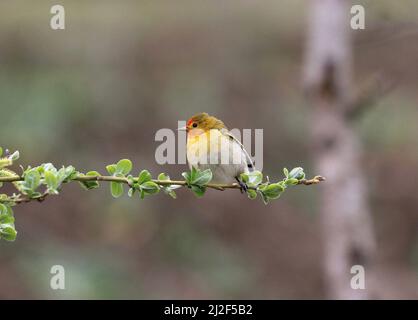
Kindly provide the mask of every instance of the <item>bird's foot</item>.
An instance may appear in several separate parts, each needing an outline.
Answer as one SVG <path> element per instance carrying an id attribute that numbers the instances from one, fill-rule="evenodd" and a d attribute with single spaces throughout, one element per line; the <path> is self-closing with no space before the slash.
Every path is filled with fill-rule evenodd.
<path id="1" fill-rule="evenodd" d="M 246 193 L 248 189 L 248 187 L 242 180 L 237 177 L 234 179 L 236 179 L 240 187 L 241 194 L 242 193 L 246 192 L 244 193 Z"/>

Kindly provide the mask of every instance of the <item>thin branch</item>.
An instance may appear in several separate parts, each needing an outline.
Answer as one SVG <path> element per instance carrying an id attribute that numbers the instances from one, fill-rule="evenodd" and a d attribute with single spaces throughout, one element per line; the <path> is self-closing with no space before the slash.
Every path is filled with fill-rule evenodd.
<path id="1" fill-rule="evenodd" d="M 73 181 L 85 182 L 96 181 L 115 182 L 124 183 L 130 185 L 129 179 L 123 177 L 107 176 L 88 176 L 80 175 L 70 180 Z M 156 183 L 161 186 L 176 185 L 183 186 L 187 186 L 187 182 L 183 180 L 163 180 L 153 179 L 152 181 Z M 215 189 L 239 189 L 241 188 L 238 183 L 226 184 L 214 184 L 210 183 L 204 186 Z M 303 179 L 299 180 L 298 185 L 311 185 L 320 183 L 321 181 L 325 181 L 325 178 L 321 176 L 316 176 L 311 179 Z M 25 179 L 20 176 L 14 176 L 12 177 L 0 177 L 0 182 L 6 183 L 22 181 Z"/>
<path id="2" fill-rule="evenodd" d="M 128 178 L 111 176 L 91 176 L 79 175 L 69 181 L 88 182 L 98 182 L 102 181 L 109 182 L 114 182 L 123 183 L 131 186 L 131 183 Z M 241 187 L 238 183 L 226 184 L 218 184 L 210 183 L 205 185 L 205 187 L 220 191 L 227 189 L 241 189 Z M 188 187 L 187 181 L 181 180 L 163 180 L 153 179 L 152 181 L 161 186 L 166 186 L 175 185 L 184 187 Z M 36 201 L 40 202 L 44 201 L 49 194 L 48 192 L 45 192 L 38 197 L 30 198 L 27 197 L 23 198 L 17 197 L 13 202 L 16 204 L 27 203 L 32 201 Z M 298 181 L 297 185 L 308 185 L 306 186 L 317 184 L 325 180 L 325 178 L 321 176 L 316 176 L 311 179 L 302 179 Z M 21 176 L 15 175 L 17 176 L 0 177 L 0 182 L 7 183 L 19 182 L 25 179 Z M 248 187 L 248 189 L 257 190 L 257 187 Z"/>
<path id="3" fill-rule="evenodd" d="M 28 203 L 34 201 L 43 202 L 49 194 L 48 192 L 44 192 L 44 193 L 37 197 L 31 198 L 28 197 L 22 198 L 19 197 L 13 201 L 16 204 Z"/>

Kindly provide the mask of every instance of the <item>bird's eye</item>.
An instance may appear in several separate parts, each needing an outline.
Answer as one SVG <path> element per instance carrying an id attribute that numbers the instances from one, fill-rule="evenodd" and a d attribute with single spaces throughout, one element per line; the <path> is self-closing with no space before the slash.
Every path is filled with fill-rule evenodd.
<path id="1" fill-rule="evenodd" d="M 194 128 L 198 127 L 197 126 L 197 123 L 193 123 L 192 126 Z"/>

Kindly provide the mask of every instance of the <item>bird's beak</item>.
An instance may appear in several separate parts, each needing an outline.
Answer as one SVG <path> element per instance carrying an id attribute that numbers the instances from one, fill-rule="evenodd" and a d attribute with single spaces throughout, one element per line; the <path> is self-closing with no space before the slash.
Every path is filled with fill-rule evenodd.
<path id="1" fill-rule="evenodd" d="M 186 131 L 186 126 L 182 127 L 181 127 L 176 130 L 178 131 Z"/>

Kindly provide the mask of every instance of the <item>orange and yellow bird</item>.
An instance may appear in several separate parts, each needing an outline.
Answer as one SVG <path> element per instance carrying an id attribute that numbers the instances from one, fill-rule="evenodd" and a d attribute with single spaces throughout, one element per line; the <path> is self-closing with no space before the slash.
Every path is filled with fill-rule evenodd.
<path id="1" fill-rule="evenodd" d="M 239 140 L 233 136 L 222 121 L 206 113 L 200 113 L 191 117 L 187 122 L 185 128 L 179 128 L 187 131 L 187 159 L 190 169 L 193 167 L 200 170 L 211 169 L 213 177 L 211 182 L 215 183 L 226 184 L 238 182 L 244 191 L 247 187 L 240 178 L 240 174 L 255 170 L 253 161 Z"/>

